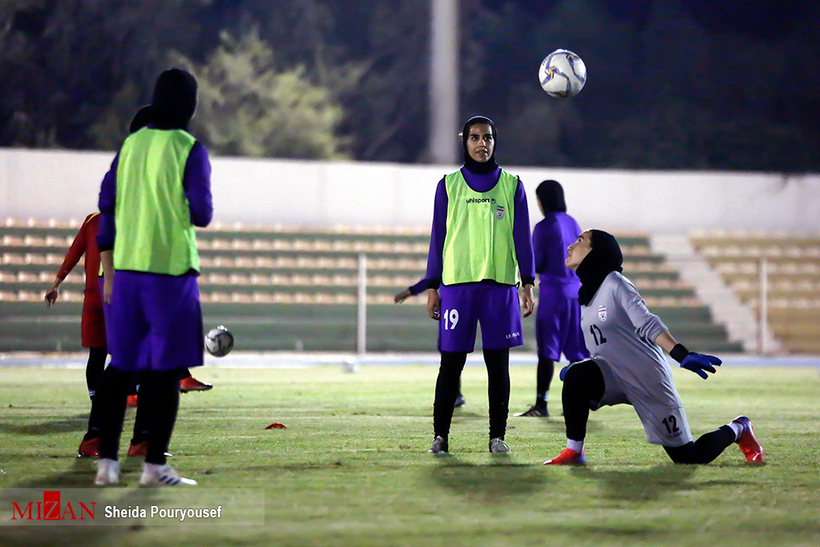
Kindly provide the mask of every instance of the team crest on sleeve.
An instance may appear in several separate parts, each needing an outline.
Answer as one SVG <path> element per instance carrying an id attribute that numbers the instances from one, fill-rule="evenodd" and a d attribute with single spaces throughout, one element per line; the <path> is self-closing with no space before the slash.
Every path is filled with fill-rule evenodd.
<path id="1" fill-rule="evenodd" d="M 602 321 L 606 321 L 607 319 L 607 310 L 606 306 L 602 306 L 604 305 L 598 307 L 598 315 L 600 320 Z"/>
<path id="2" fill-rule="evenodd" d="M 504 218 L 505 211 L 503 206 L 498 205 L 496 209 L 496 219 L 501 220 Z"/>

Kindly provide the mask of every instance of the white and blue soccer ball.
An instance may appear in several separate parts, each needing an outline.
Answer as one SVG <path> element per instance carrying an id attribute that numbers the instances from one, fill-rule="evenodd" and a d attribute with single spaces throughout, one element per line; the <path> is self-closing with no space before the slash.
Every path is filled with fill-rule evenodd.
<path id="1" fill-rule="evenodd" d="M 204 342 L 205 349 L 212 355 L 216 357 L 222 357 L 228 354 L 232 349 L 234 345 L 234 338 L 230 331 L 225 327 L 221 325 L 212 329 L 205 335 Z"/>
<path id="2" fill-rule="evenodd" d="M 587 71 L 584 62 L 577 54 L 565 49 L 558 49 L 545 57 L 539 69 L 539 82 L 544 91 L 552 97 L 564 99 L 578 94 L 583 88 L 587 79 Z"/>

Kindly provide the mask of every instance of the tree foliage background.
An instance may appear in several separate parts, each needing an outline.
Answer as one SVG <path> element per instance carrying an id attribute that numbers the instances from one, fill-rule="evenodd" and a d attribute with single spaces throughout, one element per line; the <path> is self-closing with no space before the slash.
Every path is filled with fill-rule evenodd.
<path id="1" fill-rule="evenodd" d="M 217 154 L 299 158 L 348 158 L 371 161 L 420 162 L 427 160 L 429 3 L 416 0 L 127 0 L 5 0 L 0 3 L 0 146 L 114 150 L 122 140 L 133 112 L 148 101 L 156 74 L 173 64 L 189 67 L 199 79 L 201 104 L 192 131 Z M 460 0 L 461 118 L 480 113 L 493 117 L 499 128 L 498 158 L 503 164 L 606 168 L 671 169 L 719 169 L 796 172 L 820 170 L 820 32 L 820 6 L 816 2 L 748 0 L 742 4 L 704 0 Z M 542 57 L 561 46 L 582 55 L 589 69 L 589 82 L 580 96 L 564 101 L 550 99 L 539 88 L 535 74 Z"/>

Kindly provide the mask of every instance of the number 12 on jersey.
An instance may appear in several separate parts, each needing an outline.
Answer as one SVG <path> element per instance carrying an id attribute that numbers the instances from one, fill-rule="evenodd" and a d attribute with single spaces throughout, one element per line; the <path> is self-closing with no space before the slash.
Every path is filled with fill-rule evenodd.
<path id="1" fill-rule="evenodd" d="M 459 313 L 457 309 L 451 309 L 449 310 L 445 310 L 442 314 L 442 319 L 444 322 L 444 330 L 454 330 L 458 322 L 459 318 Z"/>
<path id="2" fill-rule="evenodd" d="M 604 336 L 601 330 L 598 326 L 593 324 L 594 325 L 590 325 L 590 331 L 594 339 L 596 346 L 606 343 L 607 339 Z"/>

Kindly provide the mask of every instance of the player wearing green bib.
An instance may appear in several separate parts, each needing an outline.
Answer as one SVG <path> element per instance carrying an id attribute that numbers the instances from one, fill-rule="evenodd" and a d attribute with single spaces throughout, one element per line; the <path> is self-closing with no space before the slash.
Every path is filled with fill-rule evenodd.
<path id="1" fill-rule="evenodd" d="M 438 349 L 441 353 L 441 364 L 436 385 L 434 409 L 434 439 L 430 452 L 441 453 L 449 451 L 448 437 L 461 373 L 468 353 L 474 350 L 477 325 L 481 324 L 483 352 L 488 375 L 490 453 L 508 453 L 510 448 L 504 442 L 510 391 L 509 368 L 509 348 L 522 345 L 521 312 L 517 284 L 523 285 L 522 300 L 524 318 L 533 312 L 531 292 L 534 281 L 534 265 L 526 194 L 520 179 L 499 168 L 494 157 L 496 130 L 492 121 L 479 115 L 467 121 L 461 133 L 465 164 L 457 172 L 447 175 L 440 181 L 436 192 L 433 223 L 426 278 L 428 282 L 428 314 L 439 323 Z"/>
<path id="2" fill-rule="evenodd" d="M 129 384 L 134 373 L 140 373 L 147 392 L 140 395 L 150 412 L 148 421 L 148 444 L 140 485 L 195 485 L 196 481 L 182 477 L 166 463 L 166 452 L 177 415 L 181 374 L 188 368 L 202 365 L 202 318 L 197 281 L 199 265 L 193 226 L 208 226 L 213 214 L 210 186 L 210 163 L 205 148 L 186 131 L 196 108 L 197 83 L 193 76 L 181 69 L 171 69 L 162 73 L 157 80 L 151 105 L 151 124 L 128 136 L 101 185 L 99 205 L 102 214 L 113 222 L 102 222 L 97 238 L 105 271 L 113 274 L 110 284 L 106 273 L 104 300 L 109 303 L 108 340 L 113 361 L 104 372 L 98 392 L 104 412 L 101 425 L 98 472 L 94 483 L 98 485 L 115 485 L 119 478 L 118 452 Z"/>

